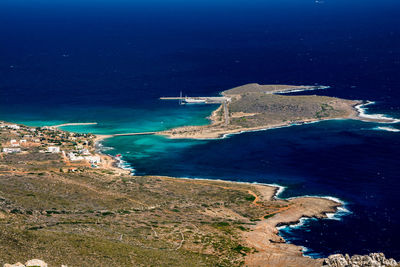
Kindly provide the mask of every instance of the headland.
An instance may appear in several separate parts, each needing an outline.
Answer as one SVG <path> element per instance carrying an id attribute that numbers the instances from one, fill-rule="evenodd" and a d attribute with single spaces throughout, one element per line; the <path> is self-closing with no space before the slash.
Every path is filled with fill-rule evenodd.
<path id="1" fill-rule="evenodd" d="M 262 130 L 334 119 L 351 119 L 383 123 L 393 123 L 398 121 L 384 116 L 378 116 L 366 115 L 363 108 L 370 103 L 358 100 L 350 100 L 333 97 L 314 95 L 284 95 L 290 93 L 323 89 L 328 88 L 321 86 L 303 86 L 281 85 L 261 85 L 254 83 L 237 87 L 222 92 L 221 94 L 226 100 L 209 116 L 210 124 L 201 126 L 185 126 L 159 132 L 159 134 L 172 138 L 212 139 L 219 138 L 232 134 L 253 131 Z"/>
<path id="2" fill-rule="evenodd" d="M 4 150 L 0 155 L 0 224 L 1 238 L 0 263 L 21 261 L 28 258 L 39 258 L 53 265 L 67 264 L 72 266 L 115 265 L 126 265 L 145 266 L 151 265 L 186 266 L 241 266 L 321 266 L 322 260 L 303 257 L 300 247 L 286 243 L 279 235 L 277 227 L 298 222 L 303 217 L 325 218 L 342 204 L 330 199 L 315 197 L 302 197 L 290 199 L 279 199 L 276 195 L 279 190 L 277 186 L 236 182 L 151 176 L 135 176 L 112 165 L 113 157 L 97 154 L 95 144 L 99 139 L 90 134 L 74 134 L 54 128 L 36 128 L 2 122 L 0 126 L 0 141 L 2 148 L 20 148 L 13 150 Z"/>

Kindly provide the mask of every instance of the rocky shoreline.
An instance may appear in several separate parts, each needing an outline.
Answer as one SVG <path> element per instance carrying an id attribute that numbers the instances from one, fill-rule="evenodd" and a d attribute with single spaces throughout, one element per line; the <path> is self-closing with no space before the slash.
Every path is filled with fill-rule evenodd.
<path id="1" fill-rule="evenodd" d="M 327 258 L 318 260 L 318 266 L 325 267 L 398 267 L 400 263 L 395 260 L 391 258 L 387 259 L 383 253 L 371 253 L 367 255 L 354 255 L 350 257 L 348 254 L 335 254 L 331 255 Z M 5 263 L 2 267 L 46 267 L 49 265 L 47 263 L 41 260 L 37 259 L 32 259 L 23 264 L 19 262 L 12 264 Z M 279 265 L 272 265 L 271 265 L 270 261 L 267 265 L 257 265 L 260 266 L 277 266 Z M 68 267 L 65 265 L 61 265 L 61 267 Z M 308 264 L 312 264 L 309 260 Z M 279 266 L 283 266 L 285 265 L 280 264 Z M 295 267 L 300 265 L 296 264 Z M 312 266 L 310 265 L 304 265 L 307 266 Z"/>
<path id="2" fill-rule="evenodd" d="M 396 262 L 393 258 L 387 259 L 383 253 L 371 253 L 368 255 L 354 255 L 350 257 L 348 254 L 342 255 L 344 254 L 335 254 L 328 257 L 323 260 L 322 267 L 394 267 L 399 266 L 400 262 Z"/>

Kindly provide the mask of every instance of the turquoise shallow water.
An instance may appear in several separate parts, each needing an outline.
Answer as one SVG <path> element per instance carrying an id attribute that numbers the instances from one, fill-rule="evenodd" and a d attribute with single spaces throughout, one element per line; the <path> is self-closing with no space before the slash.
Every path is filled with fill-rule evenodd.
<path id="1" fill-rule="evenodd" d="M 51 108 L 50 110 L 42 109 L 38 112 L 31 112 L 21 111 L 14 113 L 5 113 L 2 117 L 3 120 L 25 124 L 31 126 L 42 126 L 57 125 L 66 123 L 89 122 L 96 122 L 99 124 L 93 125 L 67 126 L 61 128 L 68 131 L 83 133 L 106 134 L 111 134 L 152 131 L 159 131 L 185 125 L 201 125 L 209 123 L 208 117 L 218 105 L 191 105 L 181 106 L 175 101 L 160 101 L 155 105 L 148 107 L 138 107 L 134 108 L 101 106 L 103 107 L 87 107 L 83 108 L 75 107 L 65 107 L 58 109 Z"/>

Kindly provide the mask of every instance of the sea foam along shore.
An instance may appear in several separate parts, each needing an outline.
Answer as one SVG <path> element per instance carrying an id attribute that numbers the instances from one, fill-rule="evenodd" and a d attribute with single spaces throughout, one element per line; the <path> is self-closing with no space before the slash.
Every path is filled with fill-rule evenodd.
<path id="1" fill-rule="evenodd" d="M 357 109 L 358 115 L 361 119 L 373 120 L 372 121 L 380 123 L 396 123 L 400 122 L 400 119 L 393 118 L 388 116 L 384 114 L 368 114 L 367 112 L 368 108 L 365 108 L 368 106 L 377 103 L 373 101 L 368 101 L 365 103 L 363 103 L 355 106 L 356 111 Z"/>
<path id="2" fill-rule="evenodd" d="M 375 130 L 387 131 L 391 132 L 400 132 L 400 129 L 395 128 L 391 127 L 376 127 L 372 129 Z"/>
<path id="3" fill-rule="evenodd" d="M 319 122 L 333 120 L 346 120 L 346 118 L 330 118 L 326 119 L 318 119 L 287 124 L 278 125 L 274 126 L 269 126 L 257 128 L 250 129 L 234 132 L 224 134 L 220 137 L 216 138 L 195 138 L 201 140 L 216 140 L 229 138 L 231 136 L 244 133 L 252 132 L 256 132 L 277 129 L 308 124 L 318 123 Z M 365 119 L 370 122 L 383 123 L 390 124 L 399 123 L 400 119 L 393 118 L 388 116 L 384 114 L 367 114 L 365 106 L 376 103 L 372 101 L 366 101 L 368 102 L 354 106 L 358 113 L 358 117 L 353 119 L 361 119 L 359 120 Z M 400 130 L 394 128 L 384 127 L 377 127 L 376 130 L 384 130 L 389 131 L 396 132 L 400 131 Z M 308 91 L 303 89 L 299 89 L 296 91 Z M 311 90 L 318 90 L 316 89 L 308 89 Z M 326 88 L 330 88 L 327 85 Z M 324 89 L 323 87 L 318 89 Z"/>
<path id="4" fill-rule="evenodd" d="M 303 195 L 305 196 L 300 196 L 287 198 L 287 200 L 298 198 L 310 197 L 311 198 L 322 198 L 330 200 L 334 202 L 339 203 L 342 205 L 338 207 L 337 206 L 337 211 L 334 213 L 326 213 L 327 218 L 323 218 L 325 219 L 341 221 L 341 217 L 348 215 L 353 213 L 347 207 L 348 203 L 338 198 L 330 196 L 310 195 Z M 293 224 L 281 226 L 278 227 L 278 230 L 280 230 L 287 227 L 294 228 L 298 228 L 302 227 L 307 220 L 311 220 L 315 218 L 302 217 L 299 221 L 299 222 Z"/>
<path id="5" fill-rule="evenodd" d="M 311 197 L 324 198 L 342 204 L 337 209 L 335 213 L 326 213 L 327 217 L 322 219 L 328 220 L 332 220 L 341 221 L 341 218 L 352 213 L 347 207 L 348 203 L 338 198 L 330 196 L 308 195 L 301 196 L 288 198 L 288 200 L 296 198 L 307 197 Z M 289 231 L 292 229 L 306 228 L 306 222 L 310 220 L 316 220 L 316 218 L 308 217 L 301 217 L 299 221 L 292 224 L 284 225 L 277 227 L 277 228 L 281 235 L 283 230 Z M 302 251 L 305 256 L 313 258 L 318 258 L 322 256 L 317 253 L 308 253 L 312 250 L 304 246 L 300 246 L 302 247 Z M 291 243 L 291 240 L 284 240 L 288 243 Z"/>
<path id="6" fill-rule="evenodd" d="M 341 119 L 321 119 L 319 120 L 305 121 L 301 122 L 288 124 L 284 124 L 277 126 L 266 126 L 268 127 L 254 129 L 244 130 L 236 132 L 223 134 L 222 137 L 218 138 L 209 139 L 205 138 L 206 139 L 199 139 L 202 140 L 212 140 L 225 139 L 230 137 L 231 136 L 240 134 L 244 133 L 255 132 L 271 130 L 276 129 L 285 128 L 293 126 L 297 126 L 316 123 L 323 121 L 332 120 L 343 120 Z"/>
<path id="7" fill-rule="evenodd" d="M 135 175 L 135 169 L 131 164 L 126 161 L 121 158 L 123 157 L 116 157 L 106 153 L 105 152 L 114 148 L 110 147 L 105 147 L 101 142 L 105 139 L 113 137 L 109 135 L 101 136 L 97 135 L 97 136 L 94 143 L 95 150 L 97 154 L 103 155 L 112 159 L 114 163 L 113 165 L 117 168 L 123 169 L 124 170 L 129 171 L 130 175 Z"/>
<path id="8" fill-rule="evenodd" d="M 308 91 L 320 90 L 332 88 L 329 86 L 316 86 L 314 87 L 299 89 L 288 90 L 278 91 L 273 92 L 273 94 L 286 94 L 299 92 Z"/>

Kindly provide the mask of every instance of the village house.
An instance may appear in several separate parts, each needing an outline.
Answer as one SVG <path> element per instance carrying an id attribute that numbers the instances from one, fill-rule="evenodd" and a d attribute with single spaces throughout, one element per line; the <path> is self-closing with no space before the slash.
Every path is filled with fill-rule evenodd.
<path id="1" fill-rule="evenodd" d="M 78 156 L 74 153 L 73 152 L 69 152 L 68 155 L 67 155 L 70 161 L 77 161 L 84 160 L 84 157 L 80 156 Z"/>
<path id="2" fill-rule="evenodd" d="M 80 152 L 79 153 L 83 155 L 90 155 L 90 153 L 88 149 L 82 149 L 78 151 Z"/>
<path id="3" fill-rule="evenodd" d="M 6 127 L 10 129 L 19 130 L 20 128 L 20 126 L 14 124 L 12 125 L 6 125 Z"/>
<path id="4" fill-rule="evenodd" d="M 60 147 L 51 146 L 47 148 L 47 152 L 54 153 L 59 153 L 60 151 Z"/>
<path id="5" fill-rule="evenodd" d="M 92 164 L 97 164 L 101 163 L 101 159 L 100 156 L 86 156 L 85 159 Z"/>
<path id="6" fill-rule="evenodd" d="M 13 147 L 19 147 L 20 145 L 18 141 L 14 139 L 11 139 L 10 141 L 10 145 Z"/>
<path id="7" fill-rule="evenodd" d="M 6 153 L 19 153 L 21 152 L 21 148 L 3 148 L 3 152 Z"/>

